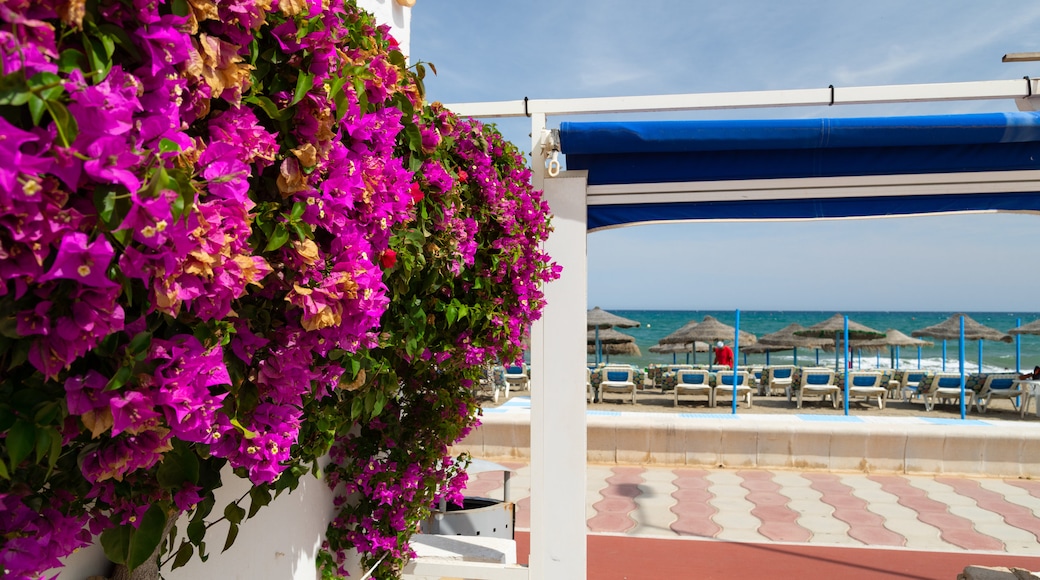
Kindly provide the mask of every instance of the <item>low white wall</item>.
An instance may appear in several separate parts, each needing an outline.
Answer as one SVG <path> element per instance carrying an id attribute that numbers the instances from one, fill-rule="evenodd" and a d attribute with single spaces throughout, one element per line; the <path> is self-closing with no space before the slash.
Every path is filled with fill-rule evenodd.
<path id="1" fill-rule="evenodd" d="M 207 530 L 206 540 L 209 561 L 201 562 L 196 554 L 186 566 L 174 570 L 162 569 L 164 580 L 195 580 L 203 578 L 254 580 L 315 580 L 320 578 L 316 566 L 316 555 L 324 538 L 324 533 L 335 512 L 332 492 L 324 482 L 306 475 L 293 493 L 284 493 L 259 511 L 255 517 L 244 521 L 234 544 L 227 552 L 220 553 L 225 541 L 228 527 L 225 521 Z M 58 580 L 82 580 L 93 575 L 107 575 L 110 569 L 99 543 L 69 556 Z M 237 477 L 228 468 L 222 474 L 224 485 L 216 491 L 215 517 L 222 513 L 225 505 L 248 491 L 249 483 Z M 355 564 L 350 571 L 351 577 L 361 577 L 359 569 Z M 183 536 L 187 521 L 177 526 Z M 242 506 L 248 510 L 248 498 Z"/>

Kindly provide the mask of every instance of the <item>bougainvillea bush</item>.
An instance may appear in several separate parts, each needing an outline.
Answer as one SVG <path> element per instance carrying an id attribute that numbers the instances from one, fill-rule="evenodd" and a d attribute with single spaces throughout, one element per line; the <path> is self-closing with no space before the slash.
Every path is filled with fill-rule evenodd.
<path id="1" fill-rule="evenodd" d="M 229 535 L 209 542 L 230 547 L 241 524 L 281 492 L 292 489 L 330 453 L 329 482 L 341 493 L 322 562 L 327 577 L 341 573 L 345 553 L 354 548 L 383 578 L 396 576 L 409 553 L 406 542 L 436 500 L 457 495 L 465 461 L 448 457 L 449 445 L 474 425 L 477 411 L 471 390 L 483 364 L 519 357 L 521 336 L 544 304 L 539 286 L 559 273 L 538 247 L 548 234 L 548 216 L 517 151 L 492 129 L 422 102 L 422 65 L 409 69 L 392 38 L 354 5 L 300 0 L 0 0 L 0 411 L 0 565 L 6 578 L 32 578 L 61 564 L 59 559 L 98 536 L 110 560 L 128 568 L 173 567 L 206 553 L 206 530 L 217 518 L 230 521 Z M 217 506 L 213 494 L 225 466 L 253 484 L 249 494 L 226 506 Z"/>

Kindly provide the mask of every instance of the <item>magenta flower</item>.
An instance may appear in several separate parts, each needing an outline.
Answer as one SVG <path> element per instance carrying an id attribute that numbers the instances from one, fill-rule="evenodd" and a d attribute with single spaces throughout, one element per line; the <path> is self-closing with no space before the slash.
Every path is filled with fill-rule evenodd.
<path id="1" fill-rule="evenodd" d="M 40 278 L 41 282 L 62 278 L 74 280 L 84 285 L 100 288 L 108 288 L 118 286 L 106 276 L 106 271 L 114 255 L 114 250 L 108 240 L 102 237 L 91 243 L 85 233 L 75 232 L 64 237 L 59 247 L 57 256 L 51 268 Z"/>

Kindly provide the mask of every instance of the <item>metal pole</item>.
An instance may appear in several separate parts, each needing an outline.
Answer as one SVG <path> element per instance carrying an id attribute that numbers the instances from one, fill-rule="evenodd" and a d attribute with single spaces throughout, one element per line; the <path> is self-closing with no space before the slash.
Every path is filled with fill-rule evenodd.
<path id="1" fill-rule="evenodd" d="M 844 415 L 848 415 L 849 380 L 848 375 L 848 366 L 846 363 L 844 371 L 844 390 L 843 399 Z M 848 361 L 849 353 L 849 348 L 848 343 L 849 339 L 848 328 L 848 317 L 844 315 L 844 343 L 843 347 L 845 360 Z"/>
<path id="2" fill-rule="evenodd" d="M 960 386 L 960 406 L 961 418 L 965 419 L 966 415 L 965 394 L 966 385 L 965 376 L 965 350 L 964 327 L 964 317 L 960 316 L 959 354 Z"/>
<path id="3" fill-rule="evenodd" d="M 922 346 L 918 344 L 917 349 L 917 357 L 918 365 L 917 367 L 919 371 L 922 367 Z"/>
<path id="4" fill-rule="evenodd" d="M 794 366 L 797 366 L 797 356 L 798 350 L 796 346 L 793 350 L 793 362 Z"/>
<path id="5" fill-rule="evenodd" d="M 947 340 L 943 338 L 942 349 L 942 371 L 946 371 L 947 347 Z"/>
<path id="6" fill-rule="evenodd" d="M 1016 373 L 1021 373 L 1021 335 L 1017 333 L 1015 337 L 1016 351 Z M 1016 328 L 1021 327 L 1021 318 L 1016 318 Z"/>
<path id="7" fill-rule="evenodd" d="M 602 351 L 600 339 L 599 334 L 599 328 L 597 325 L 595 328 L 596 356 L 596 360 L 597 366 L 602 360 Z"/>
<path id="8" fill-rule="evenodd" d="M 738 308 L 735 312 L 734 351 L 735 349 L 735 354 L 733 364 L 733 376 L 732 409 L 732 414 L 737 414 L 737 384 L 739 353 L 739 341 L 740 311 Z"/>
<path id="9" fill-rule="evenodd" d="M 978 373 L 983 373 L 983 340 L 980 338 L 978 341 Z"/>

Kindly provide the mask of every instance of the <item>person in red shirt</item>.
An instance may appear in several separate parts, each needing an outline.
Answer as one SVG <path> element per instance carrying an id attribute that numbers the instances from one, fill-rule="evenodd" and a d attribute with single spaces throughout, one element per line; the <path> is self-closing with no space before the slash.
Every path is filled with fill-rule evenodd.
<path id="1" fill-rule="evenodd" d="M 734 360 L 734 354 L 731 348 L 722 341 L 717 341 L 715 351 L 714 349 L 715 357 L 714 364 L 719 365 L 724 365 L 733 368 Z"/>

